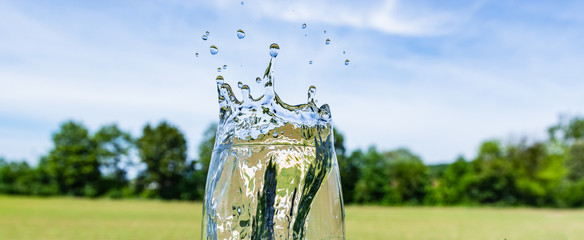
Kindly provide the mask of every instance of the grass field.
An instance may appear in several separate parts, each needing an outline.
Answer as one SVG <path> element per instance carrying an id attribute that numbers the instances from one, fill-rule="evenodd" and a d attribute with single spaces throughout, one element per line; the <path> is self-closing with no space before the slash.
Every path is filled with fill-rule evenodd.
<path id="1" fill-rule="evenodd" d="M 201 203 L 196 203 L 129 200 L 95 200 L 64 198 L 50 198 L 46 199 L 34 198 L 0 196 L 0 239 L 190 239 L 200 239 Z M 448 208 L 410 207 L 397 208 L 393 207 L 377 207 L 347 206 L 346 211 L 346 239 L 387 239 L 410 240 L 493 240 L 497 239 L 553 240 L 584 239 L 584 210 L 515 209 L 479 208 L 464 208 L 460 207 Z"/>

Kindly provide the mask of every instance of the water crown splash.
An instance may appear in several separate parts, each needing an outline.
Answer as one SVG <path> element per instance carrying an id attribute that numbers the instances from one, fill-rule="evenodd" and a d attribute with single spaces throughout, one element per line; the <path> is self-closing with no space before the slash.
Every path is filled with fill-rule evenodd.
<path id="1" fill-rule="evenodd" d="M 330 110 L 327 104 L 317 107 L 315 97 L 317 87 L 309 86 L 307 93 L 307 102 L 299 105 L 290 105 L 282 101 L 274 89 L 274 64 L 281 48 L 275 42 L 269 46 L 270 60 L 262 78 L 256 78 L 256 82 L 263 86 L 264 93 L 256 98 L 251 96 L 249 86 L 238 82 L 242 98 L 238 99 L 230 86 L 220 74 L 216 79 L 220 112 L 220 119 L 212 158 L 208 175 L 204 207 L 203 238 L 212 239 L 344 239 L 344 214 L 337 161 L 334 151 L 333 132 Z"/>

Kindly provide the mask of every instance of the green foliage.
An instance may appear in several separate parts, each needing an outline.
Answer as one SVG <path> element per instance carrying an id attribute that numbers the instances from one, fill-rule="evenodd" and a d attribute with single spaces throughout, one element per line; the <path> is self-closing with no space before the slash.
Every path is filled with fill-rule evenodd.
<path id="1" fill-rule="evenodd" d="M 112 124 L 101 127 L 93 137 L 93 140 L 96 144 L 96 154 L 104 176 L 102 180 L 102 186 L 105 185 L 104 188 L 108 190 L 107 195 L 112 198 L 122 198 L 122 190 L 127 187 L 128 183 L 126 167 L 133 165 L 129 157 L 130 150 L 134 147 L 134 141 L 130 135 L 130 134 L 120 130 L 116 124 Z M 97 194 L 97 189 L 88 188 L 87 192 Z"/>
<path id="2" fill-rule="evenodd" d="M 99 189 L 99 184 L 101 176 L 97 154 L 97 148 L 96 144 L 91 138 L 86 127 L 80 123 L 69 121 L 62 124 L 59 131 L 53 134 L 53 141 L 54 147 L 50 152 L 47 158 L 48 162 L 46 167 L 49 174 L 56 180 L 60 193 L 70 195 L 83 196 L 88 192 L 92 196 L 96 196 L 91 192 L 87 191 L 88 188 L 95 189 Z"/>
<path id="3" fill-rule="evenodd" d="M 420 158 L 407 149 L 401 148 L 389 151 L 379 151 L 373 145 L 365 151 L 358 149 L 348 153 L 344 145 L 346 139 L 340 131 L 335 131 L 335 148 L 345 203 L 400 205 L 478 205 L 556 207 L 584 207 L 584 118 L 578 117 L 569 119 L 564 118 L 548 129 L 549 137 L 548 141 L 529 141 L 525 139 L 517 142 L 486 141 L 481 144 L 476 156 L 469 161 L 459 156 L 453 163 L 426 166 Z M 0 193 L 24 195 L 70 195 L 92 197 L 105 196 L 113 198 L 124 198 L 135 197 L 192 200 L 201 200 L 204 195 L 206 176 L 209 169 L 218 125 L 212 124 L 205 130 L 202 142 L 198 146 L 198 156 L 188 161 L 186 139 L 179 129 L 164 121 L 156 126 L 146 125 L 137 141 L 114 124 L 102 126 L 93 136 L 81 123 L 67 121 L 53 135 L 54 146 L 47 155 L 41 158 L 37 166 L 30 166 L 25 162 L 10 161 L 0 158 Z M 131 160 L 135 150 L 145 168 L 135 179 L 128 179 L 126 175 L 130 168 L 135 167 Z"/>
<path id="4" fill-rule="evenodd" d="M 337 160 L 339 165 L 339 169 L 342 186 L 343 199 L 345 203 L 350 203 L 354 202 L 355 190 L 356 185 L 360 178 L 360 173 L 359 158 L 352 156 L 350 157 L 345 155 L 344 136 L 339 130 L 334 130 L 334 144 Z"/>
<path id="5" fill-rule="evenodd" d="M 153 128 L 149 124 L 144 127 L 142 135 L 137 142 L 138 150 L 141 161 L 146 164 L 146 169 L 143 173 L 143 181 L 142 183 L 147 191 L 164 199 L 177 199 L 181 196 L 180 189 L 180 183 L 182 179 L 182 173 L 186 167 L 186 152 L 187 148 L 184 136 L 177 128 L 165 122 L 161 122 L 159 125 Z M 151 197 L 149 192 L 146 196 Z"/>

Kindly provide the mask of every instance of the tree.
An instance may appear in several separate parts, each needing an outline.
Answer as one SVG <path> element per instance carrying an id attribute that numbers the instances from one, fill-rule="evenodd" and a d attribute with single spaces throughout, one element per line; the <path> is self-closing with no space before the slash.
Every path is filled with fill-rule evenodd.
<path id="1" fill-rule="evenodd" d="M 350 158 L 358 164 L 360 171 L 359 172 L 360 177 L 355 187 L 353 201 L 361 203 L 368 203 L 381 202 L 385 195 L 385 187 L 388 182 L 387 170 L 387 163 L 383 155 L 376 150 L 372 145 L 365 154 L 360 150 L 353 151 L 349 158 Z"/>
<path id="2" fill-rule="evenodd" d="M 101 178 L 101 173 L 99 169 L 99 164 L 96 153 L 96 144 L 90 137 L 87 128 L 80 123 L 69 121 L 62 124 L 59 131 L 53 134 L 53 142 L 54 146 L 47 158 L 47 169 L 50 175 L 55 179 L 61 193 L 79 196 L 83 195 L 92 197 L 97 195 Z"/>
<path id="3" fill-rule="evenodd" d="M 141 161 L 146 164 L 146 168 L 143 173 L 144 184 L 147 189 L 147 194 L 152 193 L 149 197 L 156 196 L 166 199 L 176 199 L 180 198 L 180 186 L 182 178 L 182 174 L 186 166 L 186 141 L 183 134 L 175 127 L 164 121 L 154 128 L 149 125 L 144 126 L 142 137 L 138 140 L 137 144 Z"/>
<path id="4" fill-rule="evenodd" d="M 345 156 L 344 135 L 338 130 L 334 130 L 334 144 L 337 158 L 339 166 L 339 170 L 341 182 L 342 191 L 343 195 L 343 199 L 345 203 L 351 203 L 354 201 L 355 187 L 360 178 L 359 170 L 358 161 L 357 163 L 358 158 L 351 157 Z"/>
<path id="5" fill-rule="evenodd" d="M 384 202 L 388 204 L 421 204 L 424 200 L 429 182 L 428 169 L 423 163 L 420 157 L 414 154 L 406 148 L 400 148 L 395 150 L 384 153 L 385 159 L 387 163 L 386 174 L 388 177 L 384 188 L 385 192 Z"/>
<path id="6" fill-rule="evenodd" d="M 97 157 L 100 164 L 101 168 L 105 175 L 103 180 L 107 183 L 110 196 L 118 198 L 122 195 L 122 189 L 128 185 L 128 179 L 125 177 L 127 172 L 126 167 L 131 166 L 132 164 L 129 154 L 130 150 L 134 147 L 134 143 L 130 134 L 120 130 L 116 124 L 111 124 L 101 127 L 100 129 L 94 136 L 93 138 L 97 146 Z"/>
<path id="7" fill-rule="evenodd" d="M 185 180 L 182 189 L 182 199 L 196 200 L 200 200 L 204 198 L 206 180 L 216 137 L 217 125 L 216 123 L 212 123 L 207 128 L 204 133 L 202 142 L 199 145 L 199 154 L 198 159 L 191 161 L 183 174 Z"/>
<path id="8" fill-rule="evenodd" d="M 468 188 L 469 184 L 472 180 L 473 174 L 471 166 L 461 155 L 456 161 L 448 166 L 441 177 L 439 179 L 438 185 L 436 189 L 437 196 L 436 196 L 438 203 L 441 203 L 449 205 L 455 204 L 464 203 L 469 201 L 467 193 Z"/>

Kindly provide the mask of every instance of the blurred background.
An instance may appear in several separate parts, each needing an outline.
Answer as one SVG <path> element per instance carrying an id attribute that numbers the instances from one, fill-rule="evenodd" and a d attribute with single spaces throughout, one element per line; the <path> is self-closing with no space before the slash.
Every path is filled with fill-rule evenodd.
<path id="1" fill-rule="evenodd" d="M 584 85 L 584 14 L 584 4 L 577 1 L 452 1 L 446 2 L 389 0 L 383 1 L 107 1 L 0 1 L 0 195 L 0 222 L 16 224 L 10 227 L 0 227 L 0 237 L 11 239 L 52 238 L 136 238 L 140 232 L 147 238 L 183 238 L 199 231 L 200 207 L 218 116 L 215 77 L 219 74 L 234 87 L 240 81 L 250 86 L 252 95 L 260 95 L 255 78 L 263 75 L 270 58 L 269 45 L 277 42 L 281 48 L 275 63 L 275 90 L 289 104 L 305 103 L 308 87 L 316 85 L 318 104 L 330 104 L 336 132 L 336 147 L 347 214 L 347 237 L 377 239 L 435 239 L 431 236 L 411 235 L 421 228 L 447 229 L 439 239 L 476 239 L 477 226 L 484 228 L 483 239 L 574 239 L 584 233 L 575 226 L 584 223 L 584 214 L 578 210 L 535 210 L 530 208 L 580 208 L 584 206 Z M 94 226 L 119 228 L 115 236 L 98 231 L 44 231 L 78 223 L 79 211 L 61 214 L 53 211 L 55 206 L 94 206 L 97 224 L 88 223 L 75 229 Z M 162 212 L 140 217 L 129 211 L 142 203 L 145 209 L 177 209 L 169 218 L 186 220 L 182 222 L 142 222 L 142 226 L 170 226 L 171 232 L 126 229 L 137 224 L 130 219 L 156 219 Z M 70 196 L 102 199 L 98 201 L 62 198 L 39 199 L 35 196 Z M 383 231 L 363 222 L 381 216 L 375 222 L 396 229 Z M 190 200 L 196 203 L 142 202 L 138 199 Z M 416 208 L 412 206 L 484 206 L 480 208 Z M 479 220 L 466 227 L 457 215 Z M 415 226 L 408 215 L 428 220 Z M 513 210 L 491 210 L 494 206 L 521 207 Z M 533 232 L 534 224 L 554 226 Z M 210 53 L 211 44 L 218 48 L 216 56 Z M 134 199 L 115 203 L 105 199 Z M 245 32 L 245 38 L 236 37 L 239 29 Z M 99 214 L 108 212 L 120 214 L 106 217 Z M 128 217 L 128 223 L 111 223 Z M 32 205 L 37 215 L 27 214 Z M 500 222 L 501 217 L 511 219 L 509 223 Z"/>

